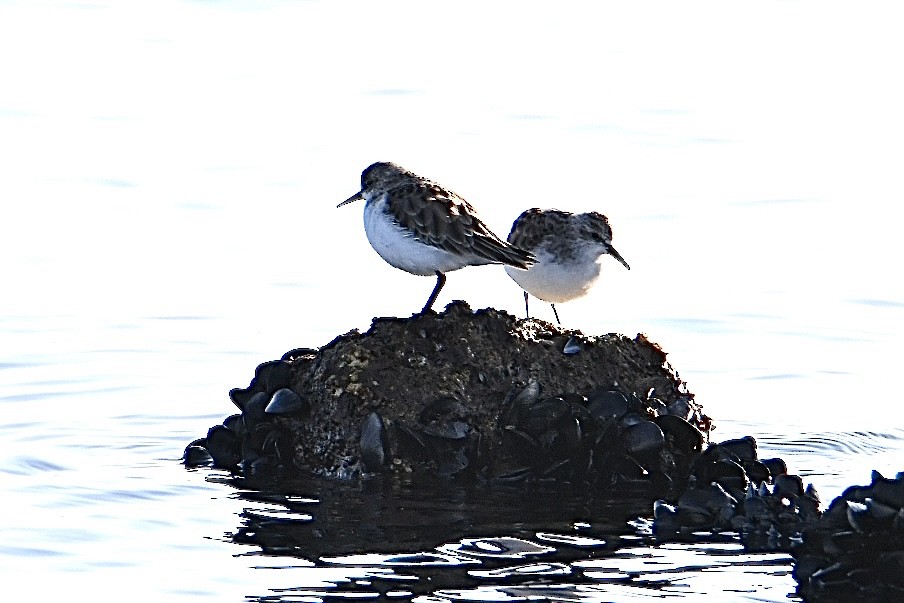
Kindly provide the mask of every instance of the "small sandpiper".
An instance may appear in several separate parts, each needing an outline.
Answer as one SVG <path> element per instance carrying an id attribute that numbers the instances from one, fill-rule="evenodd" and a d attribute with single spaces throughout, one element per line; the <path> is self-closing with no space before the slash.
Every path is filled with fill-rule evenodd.
<path id="1" fill-rule="evenodd" d="M 552 209 L 543 210 L 535 208 L 525 211 L 516 219 L 508 236 L 508 242 L 533 254 L 538 261 L 527 270 L 514 270 L 506 266 L 506 272 L 524 291 L 525 309 L 529 318 L 528 294 L 550 303 L 558 323 L 562 324 L 554 304 L 572 300 L 584 296 L 598 279 L 601 269 L 600 260 L 603 255 L 609 254 L 630 270 L 630 266 L 611 245 L 612 231 L 606 216 L 596 212 L 578 214 Z"/>
<path id="2" fill-rule="evenodd" d="M 457 194 L 431 181 L 392 163 L 378 161 L 362 171 L 360 191 L 341 203 L 337 207 L 359 200 L 365 200 L 364 223 L 367 238 L 374 249 L 390 265 L 413 274 L 425 276 L 436 275 L 436 284 L 421 313 L 425 313 L 430 310 L 446 280 L 445 273 L 468 266 L 500 263 L 515 272 L 522 272 L 535 262 L 532 254 L 503 241 L 486 226 L 469 203 Z"/>

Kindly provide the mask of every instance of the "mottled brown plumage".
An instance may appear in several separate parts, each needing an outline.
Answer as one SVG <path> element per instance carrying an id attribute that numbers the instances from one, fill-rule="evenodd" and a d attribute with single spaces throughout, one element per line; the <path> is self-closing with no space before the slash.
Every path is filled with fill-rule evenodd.
<path id="1" fill-rule="evenodd" d="M 599 261 L 602 255 L 609 254 L 629 269 L 629 265 L 612 246 L 612 232 L 607 217 L 597 212 L 575 214 L 554 209 L 545 210 L 533 208 L 524 212 L 516 219 L 508 236 L 509 243 L 531 252 L 538 261 L 526 271 L 505 270 L 524 289 L 525 308 L 528 313 L 528 293 L 550 303 L 558 322 L 558 314 L 554 304 L 577 298 L 586 294 L 599 277 L 600 271 Z"/>
<path id="2" fill-rule="evenodd" d="M 444 273 L 467 266 L 497 263 L 523 270 L 532 264 L 534 259 L 531 254 L 502 240 L 483 223 L 472 206 L 462 197 L 436 183 L 411 172 L 393 163 L 378 162 L 365 169 L 361 177 L 361 190 L 340 205 L 365 198 L 365 228 L 369 240 L 376 251 L 391 265 L 414 274 L 422 275 L 437 274 L 437 284 L 423 311 L 429 310 L 445 280 Z"/>

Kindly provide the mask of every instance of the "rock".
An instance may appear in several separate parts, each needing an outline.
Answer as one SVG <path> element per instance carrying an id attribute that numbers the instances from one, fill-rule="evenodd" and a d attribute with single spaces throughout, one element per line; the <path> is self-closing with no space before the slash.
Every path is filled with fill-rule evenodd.
<path id="1" fill-rule="evenodd" d="M 232 389 L 229 396 L 242 412 L 242 422 L 230 417 L 228 435 L 216 434 L 214 462 L 240 472 L 249 468 L 347 478 L 378 471 L 386 475 L 431 474 L 462 479 L 513 481 L 566 481 L 593 484 L 620 497 L 680 492 L 711 423 L 667 361 L 665 352 L 641 334 L 632 339 L 614 334 L 595 337 L 562 329 L 540 320 L 522 319 L 491 309 L 474 312 L 463 302 L 453 302 L 442 312 L 399 318 L 376 318 L 367 333 L 349 332 L 319 349 L 296 348 L 277 360 L 260 364 L 248 387 Z M 563 354 L 567 341 L 580 342 L 580 353 Z"/>
<path id="2" fill-rule="evenodd" d="M 758 460 L 755 439 L 748 437 L 711 444 L 695 457 L 689 479 L 678 484 L 686 484 L 686 489 L 675 497 L 654 502 L 654 533 L 660 541 L 686 538 L 691 532 L 732 530 L 739 532 L 743 545 L 752 550 L 790 550 L 801 530 L 819 517 L 819 497 L 812 485 L 805 490 L 799 476 L 787 474 L 785 462 L 780 459 Z M 670 419 L 665 424 L 673 424 L 677 433 L 688 431 Z M 779 474 L 772 477 L 770 466 Z"/>
<path id="3" fill-rule="evenodd" d="M 889 479 L 874 471 L 871 485 L 849 487 L 831 503 L 828 509 L 822 516 L 803 527 L 800 545 L 791 551 L 795 558 L 794 577 L 798 583 L 798 594 L 808 601 L 862 601 L 877 602 L 904 600 L 904 495 L 904 471 L 893 479 Z"/>

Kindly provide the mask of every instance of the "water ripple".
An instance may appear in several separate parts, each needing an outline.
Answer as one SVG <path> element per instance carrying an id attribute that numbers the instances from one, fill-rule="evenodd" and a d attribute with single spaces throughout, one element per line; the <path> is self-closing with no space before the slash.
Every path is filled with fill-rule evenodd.
<path id="1" fill-rule="evenodd" d="M 759 442 L 773 448 L 780 449 L 784 452 L 791 455 L 823 455 L 827 453 L 833 455 L 867 455 L 892 451 L 901 448 L 904 443 L 904 430 L 895 430 L 890 432 L 861 431 L 851 432 L 803 432 L 797 437 L 789 435 L 762 435 L 757 438 Z"/>
<path id="2" fill-rule="evenodd" d="M 68 468 L 50 461 L 36 457 L 30 456 L 18 456 L 12 458 L 4 465 L 0 467 L 0 472 L 16 475 L 31 475 L 37 473 L 52 471 L 67 471 Z"/>

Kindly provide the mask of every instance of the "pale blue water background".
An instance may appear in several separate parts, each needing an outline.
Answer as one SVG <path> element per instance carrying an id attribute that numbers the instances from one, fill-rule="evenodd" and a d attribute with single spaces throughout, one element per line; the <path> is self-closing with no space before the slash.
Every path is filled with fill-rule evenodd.
<path id="1" fill-rule="evenodd" d="M 389 268 L 367 245 L 359 207 L 334 208 L 358 188 L 360 171 L 374 160 L 393 160 L 461 192 L 501 236 L 521 210 L 533 206 L 602 211 L 612 220 L 617 248 L 633 267 L 629 273 L 613 261 L 591 296 L 558 307 L 565 324 L 592 333 L 644 331 L 661 346 L 717 423 L 716 439 L 751 434 L 830 499 L 849 483 L 867 483 L 872 468 L 891 474 L 904 469 L 900 353 L 904 322 L 900 243 L 904 125 L 900 72 L 902 12 L 897 3 L 705 3 L 147 2 L 77 3 L 0 1 L 0 380 L 2 509 L 0 571 L 5 597 L 236 601 L 266 597 L 300 600 L 385 593 L 398 600 L 539 596 L 539 590 L 503 593 L 460 567 L 425 573 L 351 555 L 427 551 L 469 537 L 591 532 L 603 513 L 590 507 L 528 521 L 502 497 L 431 504 L 359 489 L 335 492 L 312 483 L 288 518 L 348 529 L 320 534 L 321 543 L 274 558 L 232 541 L 246 509 L 286 514 L 286 502 L 265 504 L 217 481 L 220 472 L 184 470 L 176 461 L 185 445 L 234 410 L 225 392 L 248 382 L 256 365 L 297 346 L 318 346 L 381 315 L 408 315 L 421 307 L 433 283 Z M 637 544 L 608 555 L 554 554 L 571 576 L 562 598 L 617 601 L 675 596 L 684 600 L 785 600 L 794 587 L 786 556 L 724 556 L 718 545 L 649 547 L 639 522 Z M 436 307 L 458 298 L 522 314 L 521 293 L 498 266 L 452 272 Z M 423 517 L 424 533 L 394 541 L 396 530 L 367 530 L 394 520 L 401 507 L 408 527 Z M 604 577 L 632 572 L 669 581 L 665 589 L 608 583 Z M 551 320 L 550 308 L 534 302 L 534 314 Z"/>

